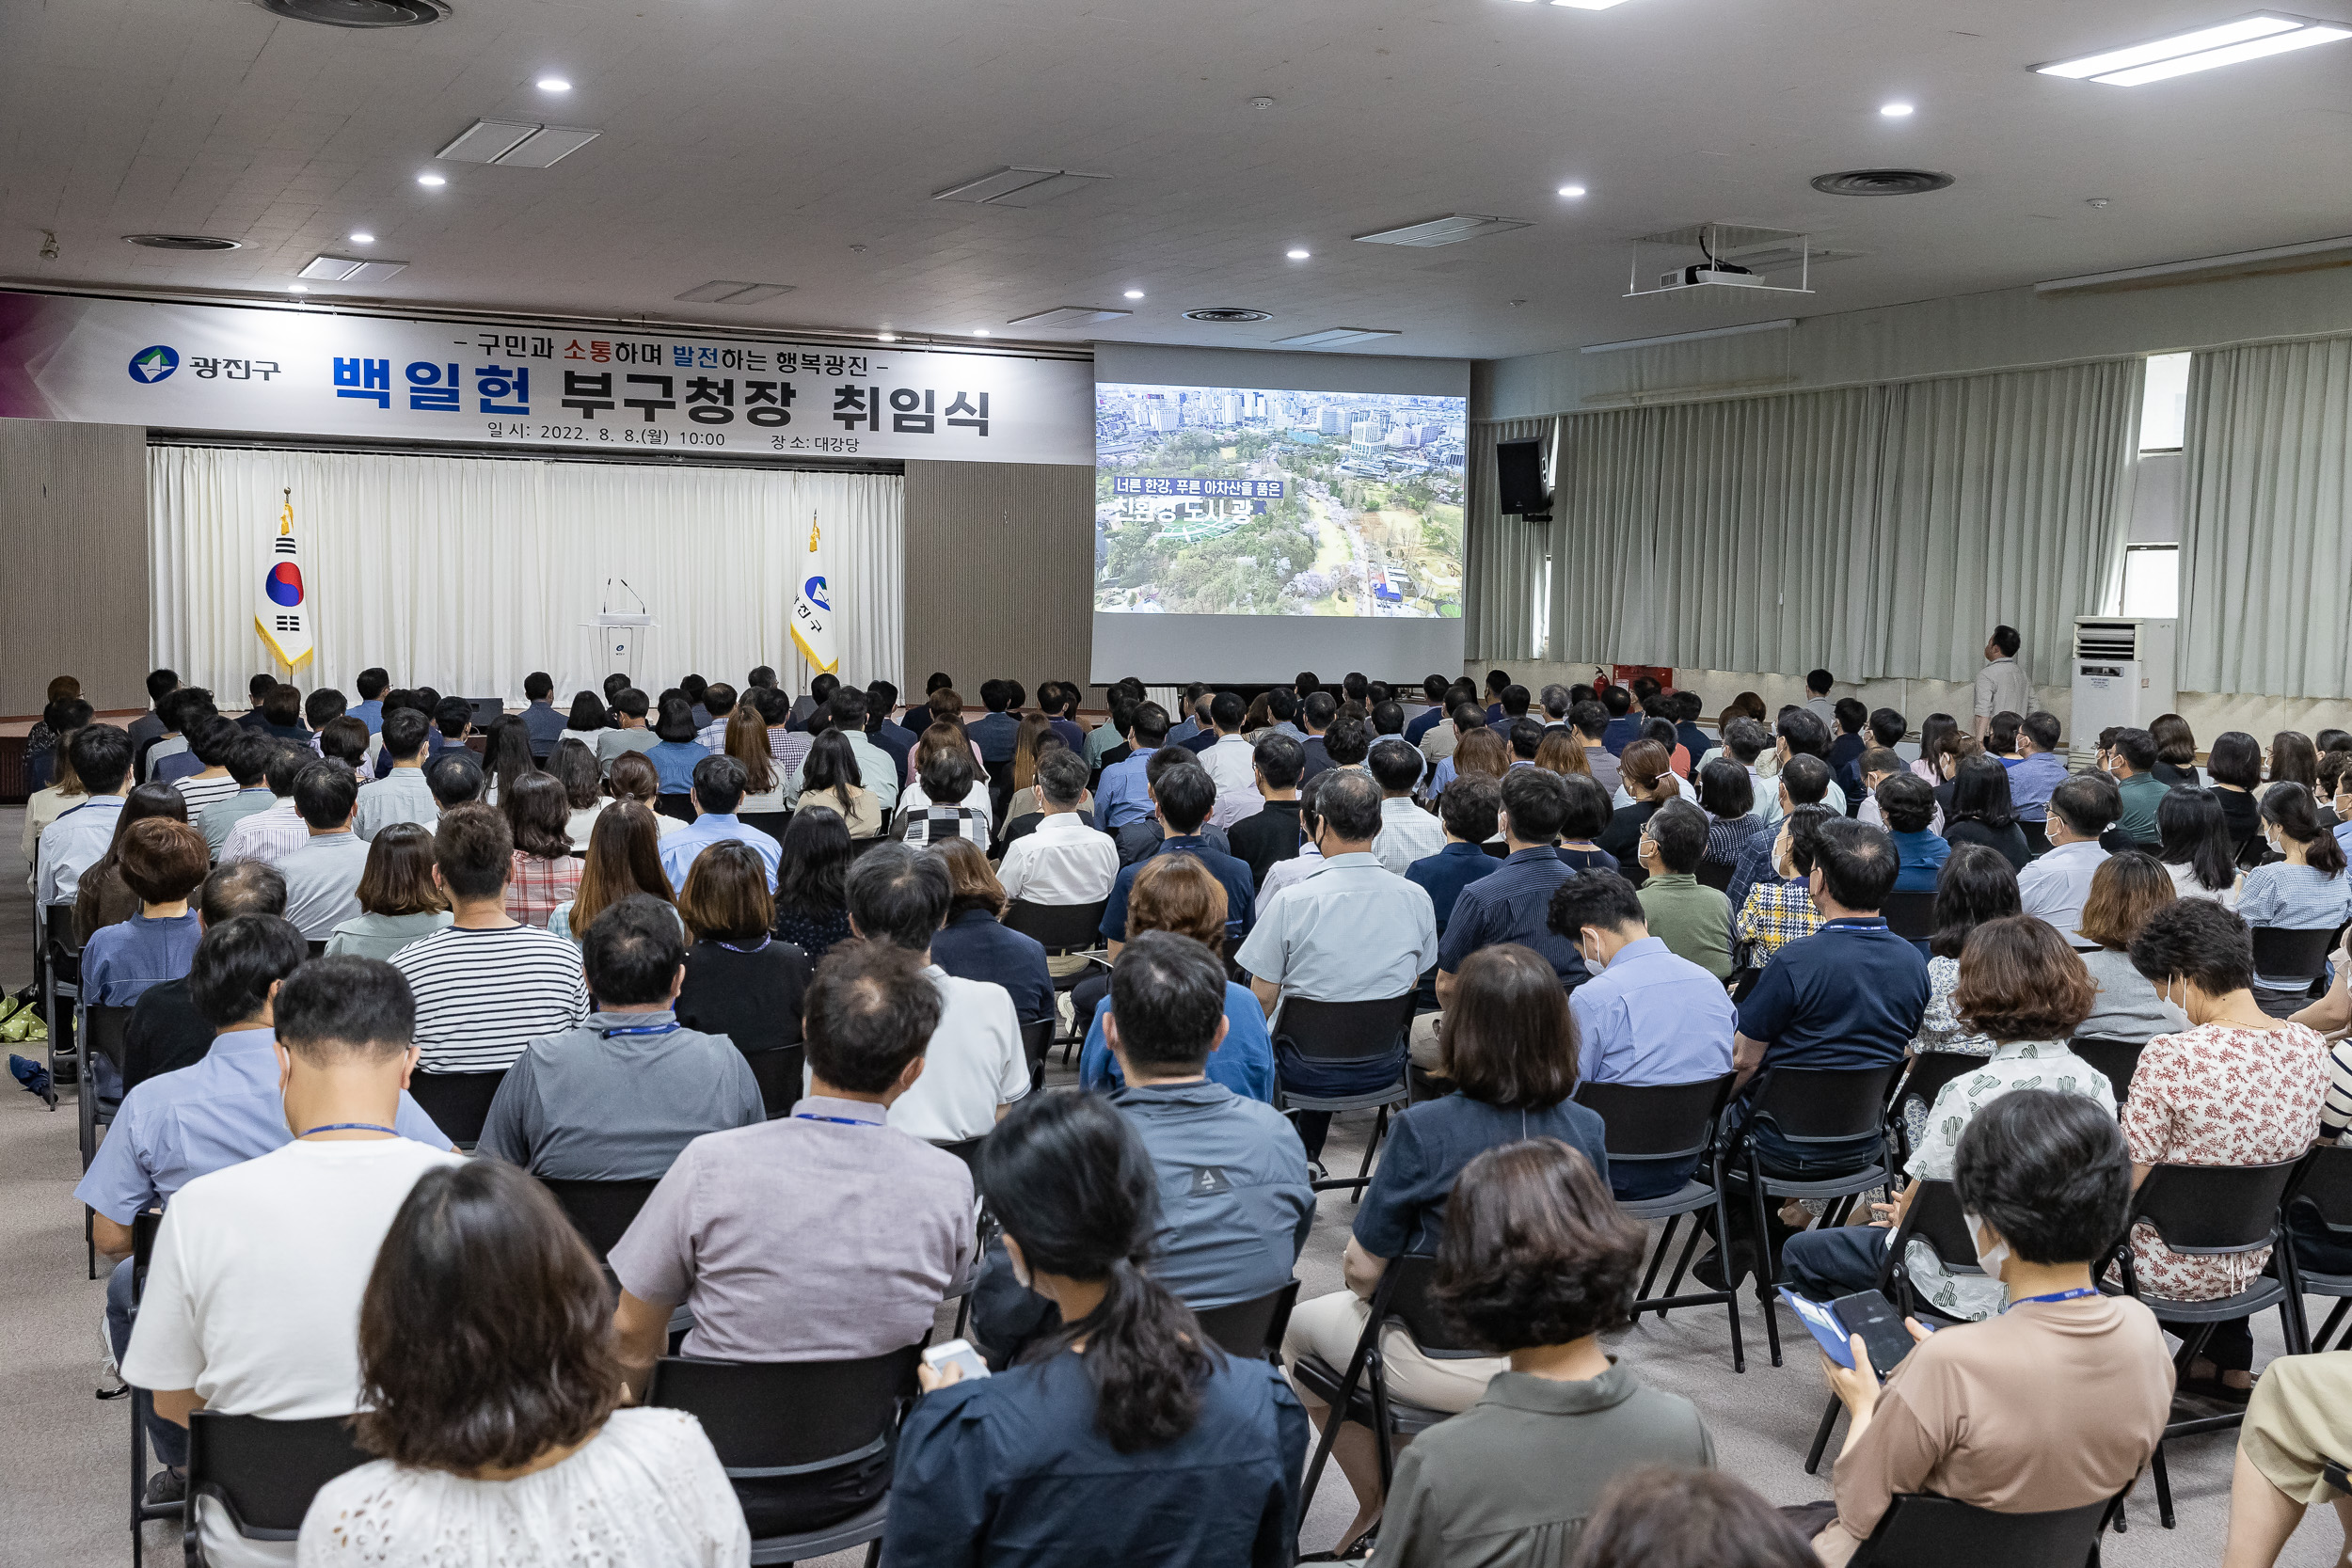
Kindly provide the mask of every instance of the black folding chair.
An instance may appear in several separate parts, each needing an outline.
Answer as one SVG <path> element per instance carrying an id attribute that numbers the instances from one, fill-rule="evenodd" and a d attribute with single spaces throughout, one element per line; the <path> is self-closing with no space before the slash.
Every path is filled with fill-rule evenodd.
<path id="1" fill-rule="evenodd" d="M 2337 936 L 2334 928 L 2290 929 L 2272 927 L 2259 927 L 2251 928 L 2253 969 L 2255 975 L 2289 982 L 2283 986 L 2262 985 L 2259 989 L 2271 990 L 2308 991 L 2322 981 Z"/>
<path id="2" fill-rule="evenodd" d="M 1736 865 L 1724 862 L 1703 858 L 1696 868 L 1695 874 L 1698 883 L 1725 894 L 1737 871 Z"/>
<path id="3" fill-rule="evenodd" d="M 542 1184 L 548 1190 L 600 1263 L 624 1235 L 659 1182 L 652 1180 L 561 1180 L 541 1177 Z"/>
<path id="4" fill-rule="evenodd" d="M 1434 1257 L 1408 1254 L 1391 1260 L 1375 1289 L 1363 1330 L 1343 1372 L 1311 1353 L 1293 1363 L 1293 1376 L 1329 1408 L 1297 1509 L 1302 1527 L 1343 1420 L 1356 1422 L 1375 1433 L 1383 1497 L 1393 1490 L 1393 1447 L 1396 1439 L 1418 1434 L 1453 1415 L 1395 1399 L 1389 1390 L 1380 1341 L 1384 1327 L 1392 1321 L 1405 1327 L 1422 1354 L 1436 1359 L 1476 1359 L 1493 1353 L 1463 1343 L 1437 1310 L 1429 1290 L 1435 1272 Z"/>
<path id="5" fill-rule="evenodd" d="M 684 1410 L 695 1416 L 746 1508 L 747 1516 L 771 1513 L 781 1501 L 775 1483 L 818 1485 L 830 1475 L 888 1459 L 904 1408 L 916 1394 L 915 1371 L 922 1346 L 914 1344 L 878 1356 L 834 1362 L 731 1363 L 667 1356 L 655 1363 L 644 1403 Z M 846 1518 L 803 1530 L 754 1537 L 750 1560 L 753 1564 L 790 1563 L 866 1545 L 867 1568 L 878 1562 L 889 1499 L 885 1493 Z"/>
<path id="6" fill-rule="evenodd" d="M 80 1037 L 87 1049 L 86 1059 L 92 1061 L 103 1057 L 113 1067 L 119 1084 L 124 1067 L 128 1022 L 134 1010 L 131 1006 L 93 1005 L 80 1007 Z M 96 1152 L 98 1128 L 111 1123 L 119 1101 L 101 1104 L 94 1072 L 85 1074 L 76 1095 L 82 1168 L 87 1171 Z"/>
<path id="7" fill-rule="evenodd" d="M 505 1069 L 493 1072 L 434 1072 L 420 1070 L 412 1073 L 408 1088 L 410 1096 L 459 1149 L 471 1150 L 479 1140 L 489 1108 L 505 1075 Z"/>
<path id="8" fill-rule="evenodd" d="M 1408 1062 L 1405 1038 L 1416 1006 L 1416 991 L 1408 990 L 1400 996 L 1377 1000 L 1340 1002 L 1285 998 L 1272 1030 L 1278 1064 L 1283 1048 L 1330 1068 L 1360 1067 L 1369 1069 L 1392 1063 L 1393 1078 L 1374 1089 L 1335 1096 L 1306 1096 L 1281 1085 L 1279 1107 L 1287 1112 L 1311 1111 L 1334 1114 L 1376 1108 L 1378 1115 L 1358 1175 L 1351 1182 L 1355 1197 L 1359 1200 L 1391 1109 L 1406 1102 L 1410 1094 L 1405 1072 Z"/>
<path id="9" fill-rule="evenodd" d="M 1984 1568 L 1987 1563 L 2026 1568 L 2097 1568 L 2100 1535 L 2120 1509 L 2128 1485 L 2114 1497 L 2073 1509 L 2033 1513 L 2001 1513 L 1930 1494 L 1894 1495 L 1872 1534 L 1849 1561 L 1849 1568 Z"/>
<path id="10" fill-rule="evenodd" d="M 1934 936 L 1935 927 L 1933 908 L 1936 895 L 1931 891 L 1899 891 L 1886 894 L 1880 912 L 1895 934 L 1915 942 L 1928 942 Z"/>
<path id="11" fill-rule="evenodd" d="M 1771 1244 L 1765 1202 L 1767 1196 L 1822 1199 L 1827 1204 L 1820 1223 L 1835 1226 L 1860 1195 L 1889 1184 L 1893 1168 L 1884 1112 L 1891 1085 L 1902 1068 L 1899 1062 L 1882 1068 L 1851 1069 L 1770 1069 L 1752 1104 L 1734 1154 L 1725 1154 L 1721 1161 L 1726 1182 L 1747 1188 L 1757 1253 L 1756 1291 L 1766 1323 L 1772 1365 L 1783 1364 L 1772 1284 L 1778 1274 L 1778 1259 Z M 1756 1125 L 1768 1119 L 1789 1145 L 1824 1147 L 1877 1138 L 1880 1158 L 1849 1174 L 1818 1180 L 1772 1176 L 1764 1171 L 1752 1136 Z M 1727 1244 L 1724 1264 L 1727 1286 L 1730 1273 Z"/>
<path id="12" fill-rule="evenodd" d="M 2284 1196 L 2290 1246 L 2300 1216 L 2307 1229 L 2318 1229 L 2340 1244 L 2352 1244 L 2352 1144 L 2316 1145 L 2306 1154 Z M 2325 1352 L 2352 1309 L 2352 1274 L 2330 1274 L 2307 1271 L 2297 1259 L 2296 1272 L 2303 1294 L 2333 1298 L 2335 1304 L 2318 1333 L 2311 1338 L 2311 1351 Z"/>
<path id="13" fill-rule="evenodd" d="M 81 945 L 74 932 L 74 904 L 68 902 L 36 906 L 36 950 L 41 985 L 41 1016 L 48 1028 L 48 1067 L 54 1083 L 75 1082 L 81 1067 L 72 1018 L 79 997 Z"/>
<path id="14" fill-rule="evenodd" d="M 2070 1040 L 2070 1050 L 2107 1078 L 2112 1085 L 2119 1111 L 2128 1096 L 2129 1087 L 2138 1060 L 2147 1042 L 2082 1037 Z"/>
<path id="15" fill-rule="evenodd" d="M 2281 1219 L 2284 1193 L 2303 1163 L 2299 1159 L 2249 1166 L 2206 1166 L 2167 1164 L 2156 1164 L 2136 1192 L 2122 1236 L 2117 1242 L 2123 1291 L 2147 1306 L 2161 1324 L 2183 1338 L 2175 1368 L 2182 1377 L 2218 1324 L 2276 1307 L 2288 1354 L 2307 1354 L 2311 1343 L 2301 1312 L 2300 1283 Z M 2147 1293 L 2137 1282 L 2128 1243 L 2139 1223 L 2149 1224 L 2168 1249 L 2190 1257 L 2232 1256 L 2270 1248 L 2272 1272 L 2224 1299 L 2188 1302 Z M 2171 1421 L 2165 1428 L 2166 1439 L 2241 1426 L 2243 1410 Z M 2162 1527 L 2173 1528 L 2174 1515 L 2162 1441 L 2152 1460 Z"/>
<path id="16" fill-rule="evenodd" d="M 1913 1288 L 1906 1257 L 1912 1240 L 1925 1240 L 1936 1253 L 1947 1275 L 1982 1274 L 1954 1185 L 1941 1180 L 1917 1182 L 1917 1190 L 1883 1255 L 1874 1286 L 1902 1313 L 1933 1317 L 1947 1323 L 1960 1322 L 1920 1299 Z M 1804 1465 L 1807 1474 L 1816 1473 L 1843 1402 L 1832 1395 L 1821 1418 Z"/>
<path id="17" fill-rule="evenodd" d="M 768 1117 L 772 1120 L 788 1115 L 803 1092 L 804 1046 L 797 1043 L 746 1053 L 746 1059 L 759 1086 Z"/>
<path id="18" fill-rule="evenodd" d="M 1020 1024 L 1024 1053 L 1030 1070 L 1032 1094 L 1041 1088 L 1043 1084 L 1045 1059 L 1050 1051 L 1058 1018 L 1049 1017 Z"/>
<path id="19" fill-rule="evenodd" d="M 2020 818 L 2018 824 L 2028 846 L 2030 855 L 2036 859 L 2048 852 L 2050 846 L 2047 836 L 2046 822 Z"/>
<path id="20" fill-rule="evenodd" d="M 1202 1334 L 1231 1354 L 1242 1358 L 1263 1358 L 1279 1365 L 1280 1347 L 1301 1285 L 1294 1278 L 1276 1291 L 1255 1298 L 1214 1307 L 1194 1309 Z"/>
<path id="21" fill-rule="evenodd" d="M 219 1503 L 232 1530 L 246 1540 L 292 1543 L 298 1538 L 302 1521 L 319 1489 L 373 1457 L 356 1446 L 346 1416 L 281 1420 L 199 1409 L 190 1415 L 187 1508 L 183 1541 L 186 1568 L 199 1568 L 205 1561 L 194 1499 L 204 1496 Z"/>
<path id="22" fill-rule="evenodd" d="M 1907 1164 L 1912 1149 L 1908 1127 L 1901 1113 L 1907 1102 L 1917 1098 L 1926 1109 L 1931 1110 L 1944 1085 L 1979 1067 L 1989 1058 L 1953 1052 L 1921 1052 L 1909 1058 L 1906 1072 L 1894 1090 L 1888 1108 L 1889 1125 L 1897 1142 L 1899 1164 Z"/>
<path id="23" fill-rule="evenodd" d="M 1744 1372 L 1744 1350 L 1737 1288 L 1682 1295 L 1677 1292 L 1705 1228 L 1695 1218 L 1663 1297 L 1649 1294 L 1683 1216 L 1713 1210 L 1718 1235 L 1728 1236 L 1729 1227 L 1715 1132 L 1737 1076 L 1727 1072 L 1715 1079 L 1677 1085 L 1649 1085 L 1584 1082 L 1579 1084 L 1573 1099 L 1601 1115 L 1612 1174 L 1645 1164 L 1688 1166 L 1694 1159 L 1705 1164 L 1709 1180 L 1688 1177 L 1678 1191 L 1659 1197 L 1618 1200 L 1629 1216 L 1645 1222 L 1665 1220 L 1634 1305 L 1633 1320 L 1653 1309 L 1661 1320 L 1674 1308 L 1723 1304 L 1727 1312 L 1735 1372 Z"/>
<path id="24" fill-rule="evenodd" d="M 153 1416 L 151 1392 L 127 1386 L 131 1416 L 130 1484 L 130 1518 L 134 1568 L 143 1568 L 143 1525 L 153 1520 L 183 1517 L 187 1512 L 183 1500 L 150 1504 L 145 1497 L 149 1478 L 147 1421 Z M 135 1320 L 161 1221 L 160 1210 L 135 1213 L 133 1223 L 132 1319 Z M 118 1397 L 107 1392 L 101 1397 Z"/>
<path id="25" fill-rule="evenodd" d="M 325 939 L 310 939 L 306 941 L 309 957 L 316 958 L 325 957 L 329 942 Z"/>
<path id="26" fill-rule="evenodd" d="M 664 793 L 657 794 L 654 808 L 657 814 L 690 823 L 695 819 L 690 793 Z"/>
<path id="27" fill-rule="evenodd" d="M 1017 900 L 1009 905 L 999 919 L 1007 928 L 1033 938 L 1043 946 L 1049 958 L 1079 955 L 1091 959 L 1088 965 L 1052 977 L 1056 992 L 1066 993 L 1098 967 L 1105 967 L 1099 955 L 1104 944 L 1099 929 L 1108 899 L 1084 905 L 1051 905 Z M 1073 1017 L 1071 1034 L 1065 1043 L 1074 1044 L 1084 1038 L 1089 1021 Z"/>
<path id="28" fill-rule="evenodd" d="M 739 813 L 739 821 L 744 826 L 757 830 L 780 840 L 793 814 L 788 811 L 772 812 Z"/>

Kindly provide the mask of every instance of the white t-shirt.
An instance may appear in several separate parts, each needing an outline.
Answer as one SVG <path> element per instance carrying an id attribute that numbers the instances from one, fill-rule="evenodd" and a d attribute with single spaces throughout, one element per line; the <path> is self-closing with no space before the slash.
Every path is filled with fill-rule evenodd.
<path id="1" fill-rule="evenodd" d="M 1011 999 L 1002 985 L 951 976 L 934 964 L 924 971 L 940 995 L 942 1017 L 927 1049 L 923 1072 L 912 1088 L 889 1108 L 887 1125 L 933 1143 L 957 1142 L 983 1135 L 996 1124 L 996 1106 L 1019 1100 L 1028 1092 L 1031 1079 Z"/>
<path id="2" fill-rule="evenodd" d="M 457 1155 L 407 1138 L 290 1143 L 259 1157 L 198 1177 L 178 1191 L 167 1210 L 121 1372 L 127 1382 L 149 1389 L 194 1389 L 208 1408 L 282 1420 L 348 1414 L 358 1406 L 360 1387 L 357 1338 L 361 1297 L 391 1220 L 420 1176 L 437 1165 L 462 1163 Z M 206 1558 L 215 1565 L 293 1562 L 292 1544 L 245 1541 L 208 1501 L 200 1511 Z"/>

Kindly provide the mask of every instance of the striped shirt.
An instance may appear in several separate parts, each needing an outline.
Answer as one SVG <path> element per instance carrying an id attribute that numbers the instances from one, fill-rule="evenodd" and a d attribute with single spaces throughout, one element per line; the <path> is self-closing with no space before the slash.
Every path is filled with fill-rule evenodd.
<path id="1" fill-rule="evenodd" d="M 532 926 L 516 926 L 492 929 L 445 928 L 402 948 L 389 962 L 406 977 L 416 1000 L 415 1041 L 421 1051 L 421 1067 L 433 1071 L 493 1071 L 505 1069 L 533 1037 L 551 1037 L 578 1025 L 590 1010 L 578 948 L 564 938 Z"/>
<path id="2" fill-rule="evenodd" d="M 513 852 L 511 876 L 505 891 L 505 914 L 531 927 L 545 928 L 554 909 L 574 899 L 584 867 L 584 862 L 568 854 L 549 859 L 517 850 Z"/>
<path id="3" fill-rule="evenodd" d="M 278 799 L 270 808 L 240 820 L 231 828 L 215 859 L 222 864 L 246 858 L 274 863 L 309 844 L 310 831 L 307 823 L 297 815 L 292 797 Z"/>
<path id="4" fill-rule="evenodd" d="M 2352 1127 L 2352 1040 L 2338 1039 L 2331 1044 L 2328 1062 L 2328 1085 L 2321 1114 L 2322 1137 L 2328 1140 L 2337 1140 Z"/>
<path id="5" fill-rule="evenodd" d="M 2339 872 L 2330 877 L 2312 866 L 2277 862 L 2248 871 L 2235 908 L 2249 927 L 2297 930 L 2334 929 L 2352 918 L 2352 873 Z M 2270 979 L 2256 974 L 2256 984 L 2272 989 L 2300 989 L 2300 982 Z"/>
<path id="6" fill-rule="evenodd" d="M 183 796 L 190 822 L 194 823 L 205 808 L 238 792 L 239 786 L 233 778 L 225 773 L 216 778 L 204 778 L 192 775 L 174 781 L 175 786 Z"/>
<path id="7" fill-rule="evenodd" d="M 696 742 L 714 754 L 722 754 L 725 752 L 724 737 L 731 716 L 715 720 L 699 729 L 695 737 Z"/>
<path id="8" fill-rule="evenodd" d="M 912 847 L 924 847 L 961 836 L 986 853 L 992 831 L 988 813 L 967 807 L 924 806 L 902 809 L 894 836 Z"/>

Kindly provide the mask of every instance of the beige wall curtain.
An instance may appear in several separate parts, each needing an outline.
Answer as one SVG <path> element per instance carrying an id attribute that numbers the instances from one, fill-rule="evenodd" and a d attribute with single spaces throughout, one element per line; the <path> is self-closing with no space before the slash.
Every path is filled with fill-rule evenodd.
<path id="1" fill-rule="evenodd" d="M 1531 524 L 1499 511 L 1494 449 L 1499 441 L 1527 439 L 1551 440 L 1559 420 L 1551 416 L 1470 425 L 1467 441 L 1468 499 L 1465 521 L 1464 648 L 1467 660 L 1524 660 L 1542 653 L 1534 646 L 1536 626 L 1536 597 L 1542 584 L 1544 557 L 1556 525 Z"/>
<path id="2" fill-rule="evenodd" d="M 1553 657 L 1576 662 L 1615 660 L 1708 669 L 1803 671 L 1823 665 L 1846 681 L 1883 676 L 1969 680 L 1990 627 L 2004 620 L 2023 632 L 2036 680 L 2062 681 L 2072 616 L 2104 610 L 2120 571 L 2141 365 L 2133 360 L 2008 374 L 1611 411 L 1564 418 L 1550 607 Z"/>
<path id="3" fill-rule="evenodd" d="M 2352 696 L 2352 627 L 2343 611 L 2352 562 L 2347 496 L 2352 490 L 2352 337 L 2200 353 L 2193 361 L 2185 433 L 2181 574 L 2179 683 L 2185 689 L 2311 697 Z"/>

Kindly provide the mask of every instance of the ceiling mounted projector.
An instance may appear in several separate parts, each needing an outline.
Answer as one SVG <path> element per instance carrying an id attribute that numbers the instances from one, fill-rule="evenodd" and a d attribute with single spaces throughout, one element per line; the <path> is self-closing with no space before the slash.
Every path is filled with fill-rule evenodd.
<path id="1" fill-rule="evenodd" d="M 1716 287 L 1766 292 L 1809 293 L 1809 267 L 1814 250 L 1806 234 L 1774 229 L 1708 222 L 1642 236 L 1632 242 L 1633 261 L 1626 297 Z M 1656 276 L 1655 287 L 1643 285 L 1644 246 L 1650 246 L 1653 259 L 1659 249 L 1700 253 L 1697 261 L 1683 261 Z M 1792 260 L 1800 275 L 1796 285 L 1769 283 L 1764 273 L 1788 267 Z M 1756 257 L 1756 265 L 1746 264 L 1746 256 Z"/>

